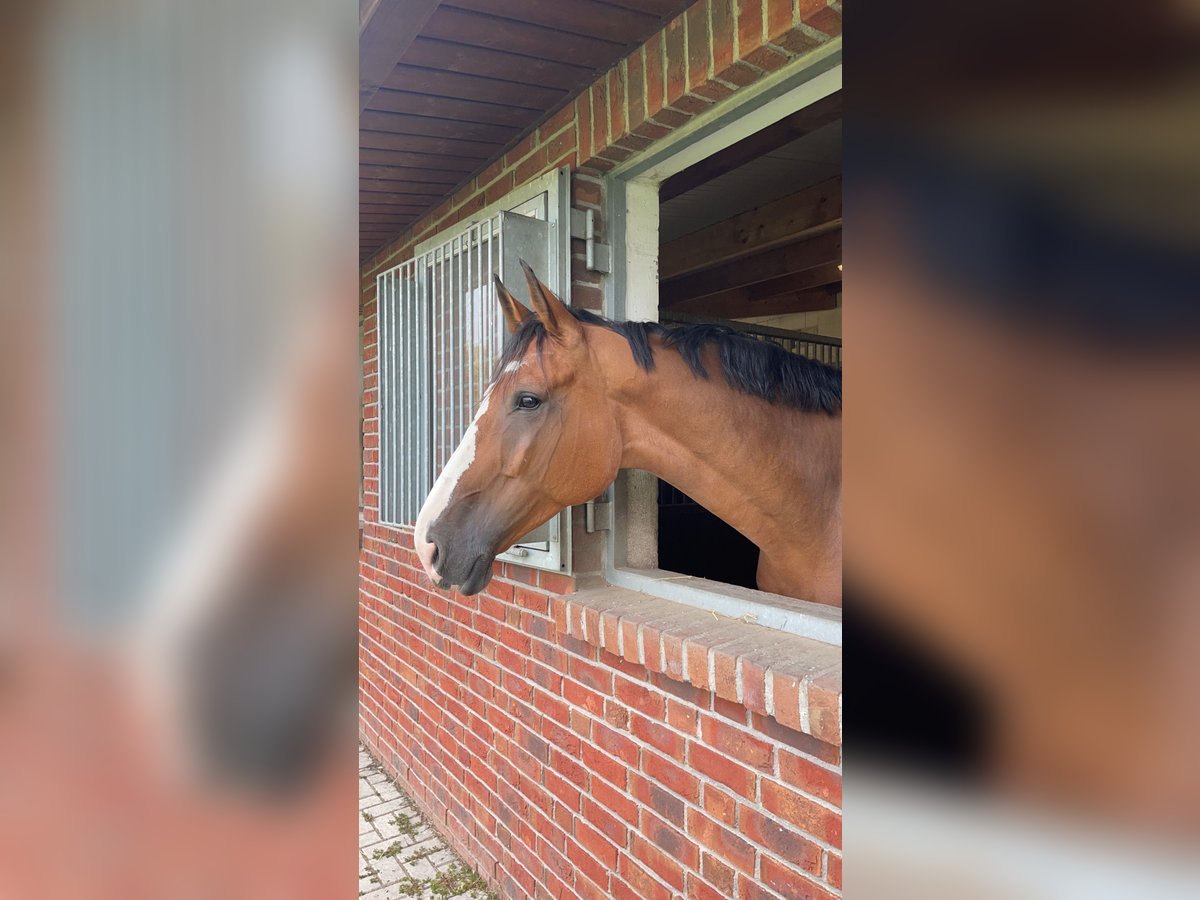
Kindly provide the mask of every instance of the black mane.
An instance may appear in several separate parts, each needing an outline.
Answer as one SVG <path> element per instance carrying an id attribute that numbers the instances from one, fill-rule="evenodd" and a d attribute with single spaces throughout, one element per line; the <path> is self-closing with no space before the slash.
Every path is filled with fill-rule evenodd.
<path id="1" fill-rule="evenodd" d="M 807 411 L 836 414 L 841 412 L 841 372 L 837 369 L 788 351 L 774 343 L 755 340 L 725 326 L 704 324 L 669 327 L 653 322 L 616 322 L 583 309 L 569 308 L 572 315 L 582 323 L 603 327 L 624 337 L 637 364 L 645 371 L 653 371 L 655 364 L 651 337 L 658 337 L 664 346 L 678 351 L 695 376 L 704 379 L 710 377 L 702 359 L 703 350 L 710 345 L 717 347 L 726 382 L 735 389 L 771 402 Z M 540 352 L 546 334 L 543 324 L 535 317 L 529 317 L 506 341 L 496 372 L 522 357 L 535 341 Z"/>

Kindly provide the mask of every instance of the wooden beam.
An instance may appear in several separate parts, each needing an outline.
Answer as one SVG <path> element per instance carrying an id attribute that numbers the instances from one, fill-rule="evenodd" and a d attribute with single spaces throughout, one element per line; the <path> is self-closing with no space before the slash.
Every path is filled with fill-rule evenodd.
<path id="1" fill-rule="evenodd" d="M 364 6 L 360 3 L 359 70 L 360 78 L 360 113 L 366 109 L 374 95 L 418 36 L 439 5 L 439 0 L 379 0 L 372 5 Z"/>
<path id="2" fill-rule="evenodd" d="M 803 136 L 842 117 L 841 91 L 839 90 L 713 155 L 666 179 L 660 187 L 660 202 L 664 203 Z"/>
<path id="3" fill-rule="evenodd" d="M 715 266 L 728 261 L 840 228 L 842 208 L 841 200 L 842 180 L 836 177 L 664 244 L 660 251 L 660 279 L 665 280 L 687 273 Z"/>
<path id="4" fill-rule="evenodd" d="M 713 268 L 662 282 L 660 286 L 660 305 L 673 306 L 686 300 L 706 296 L 841 262 L 841 229 L 820 236 L 767 251 Z"/>
<path id="5" fill-rule="evenodd" d="M 840 284 L 843 275 L 836 264 L 820 266 L 797 273 L 697 298 L 717 304 L 748 305 L 764 302 L 780 295 L 792 294 Z M 688 311 L 686 305 L 689 301 L 685 299 L 673 305 L 663 302 L 659 304 L 665 309 Z"/>
<path id="6" fill-rule="evenodd" d="M 685 312 L 690 314 L 732 319 L 836 309 L 839 284 L 783 294 L 761 301 L 753 302 L 739 294 L 713 295 L 684 303 L 671 308 L 671 312 Z"/>

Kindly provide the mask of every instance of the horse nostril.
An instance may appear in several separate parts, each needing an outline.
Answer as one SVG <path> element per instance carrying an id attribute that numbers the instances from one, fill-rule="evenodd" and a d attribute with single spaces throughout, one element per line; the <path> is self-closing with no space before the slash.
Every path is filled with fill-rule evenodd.
<path id="1" fill-rule="evenodd" d="M 434 542 L 433 549 L 431 559 L 431 565 L 436 567 L 440 554 L 438 545 Z"/>

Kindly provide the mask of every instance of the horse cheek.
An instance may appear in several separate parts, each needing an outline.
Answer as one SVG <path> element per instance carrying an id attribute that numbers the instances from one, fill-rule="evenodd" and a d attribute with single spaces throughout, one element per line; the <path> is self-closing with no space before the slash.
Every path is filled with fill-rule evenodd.
<path id="1" fill-rule="evenodd" d="M 514 429 L 507 429 L 501 443 L 501 475 L 510 478 L 518 478 L 524 474 L 530 458 L 533 439 L 533 435 L 527 432 L 523 433 L 514 433 Z"/>

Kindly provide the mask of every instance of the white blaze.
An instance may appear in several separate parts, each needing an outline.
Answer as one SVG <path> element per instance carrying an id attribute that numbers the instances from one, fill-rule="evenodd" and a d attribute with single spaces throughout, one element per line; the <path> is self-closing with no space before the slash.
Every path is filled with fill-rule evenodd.
<path id="1" fill-rule="evenodd" d="M 438 477 L 417 518 L 414 530 L 414 546 L 425 571 L 435 583 L 441 578 L 433 566 L 434 544 L 428 541 L 427 532 L 430 525 L 435 522 L 450 502 L 458 482 L 474 461 L 477 430 L 477 424 L 487 409 L 491 391 L 489 387 L 471 424 L 443 470 Z"/>

